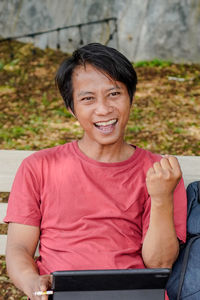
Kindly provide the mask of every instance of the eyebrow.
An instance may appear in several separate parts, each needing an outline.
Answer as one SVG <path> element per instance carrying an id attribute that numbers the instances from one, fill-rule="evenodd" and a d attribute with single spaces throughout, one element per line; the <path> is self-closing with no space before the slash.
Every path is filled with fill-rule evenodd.
<path id="1" fill-rule="evenodd" d="M 93 92 L 87 91 L 82 91 L 77 95 L 80 96 L 84 96 L 90 94 L 95 94 Z"/>
<path id="2" fill-rule="evenodd" d="M 120 87 L 116 85 L 116 86 L 113 87 L 106 90 L 107 91 L 109 91 L 117 89 L 121 89 L 121 87 Z"/>

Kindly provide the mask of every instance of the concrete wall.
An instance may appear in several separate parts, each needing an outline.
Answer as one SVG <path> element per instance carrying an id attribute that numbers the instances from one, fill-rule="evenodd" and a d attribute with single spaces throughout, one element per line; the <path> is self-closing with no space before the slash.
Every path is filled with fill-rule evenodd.
<path id="1" fill-rule="evenodd" d="M 200 0 L 41 0 L 0 0 L 0 35 L 4 37 L 13 36 L 60 27 L 68 25 L 82 23 L 112 17 L 118 17 L 118 35 L 114 34 L 113 39 L 109 43 L 109 45 L 116 47 L 130 59 L 136 61 L 157 58 L 179 62 L 200 62 Z M 86 26 L 82 28 L 82 35 L 84 43 L 93 42 L 98 42 L 105 43 L 108 39 L 110 34 L 113 30 L 114 23 L 110 21 L 110 25 L 105 23 L 100 25 Z M 71 52 L 79 45 L 81 39 L 79 30 L 77 28 L 63 31 L 60 32 L 61 47 L 64 51 Z M 43 49 L 48 42 L 50 47 L 56 48 L 57 38 L 56 32 L 51 34 L 39 36 L 34 39 L 35 44 Z M 33 41 L 27 38 L 23 41 Z"/>

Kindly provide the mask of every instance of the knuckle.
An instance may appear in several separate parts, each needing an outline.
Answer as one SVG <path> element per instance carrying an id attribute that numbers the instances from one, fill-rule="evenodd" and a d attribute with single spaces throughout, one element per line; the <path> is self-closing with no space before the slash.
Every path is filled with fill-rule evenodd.
<path id="1" fill-rule="evenodd" d="M 181 169 L 178 173 L 177 171 L 177 178 L 180 179 L 182 178 L 182 174 Z"/>
<path id="2" fill-rule="evenodd" d="M 171 172 L 168 170 L 166 170 L 165 175 L 166 180 L 170 180 L 172 176 L 171 177 Z"/>
<path id="3" fill-rule="evenodd" d="M 149 168 L 146 174 L 146 176 L 150 176 L 152 174 L 153 170 L 153 168 Z"/>
<path id="4" fill-rule="evenodd" d="M 174 176 L 178 178 L 182 177 L 182 172 L 180 167 L 179 167 L 175 169 L 174 172 Z"/>
<path id="5" fill-rule="evenodd" d="M 40 281 L 40 289 L 43 291 L 45 291 L 47 287 L 46 282 L 44 282 L 44 279 Z"/>
<path id="6" fill-rule="evenodd" d="M 152 165 L 155 167 L 160 166 L 160 162 L 156 162 Z"/>
<path id="7" fill-rule="evenodd" d="M 163 173 L 159 171 L 158 173 L 157 171 L 157 178 L 161 179 L 163 177 Z"/>
<path id="8" fill-rule="evenodd" d="M 174 156 L 171 156 L 171 160 L 172 159 L 176 162 L 178 163 L 178 159 Z"/>
<path id="9" fill-rule="evenodd" d="M 161 158 L 160 162 L 166 162 L 168 159 L 166 157 L 162 157 L 164 158 Z"/>

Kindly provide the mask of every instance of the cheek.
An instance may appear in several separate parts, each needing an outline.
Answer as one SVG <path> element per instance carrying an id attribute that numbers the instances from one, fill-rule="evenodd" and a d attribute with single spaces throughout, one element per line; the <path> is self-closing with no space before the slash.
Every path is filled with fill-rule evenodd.
<path id="1" fill-rule="evenodd" d="M 123 105 L 120 110 L 121 111 L 121 115 L 126 119 L 129 118 L 130 112 L 130 108 L 131 110 L 130 104 L 126 104 L 128 105 Z"/>
<path id="2" fill-rule="evenodd" d="M 79 110 L 79 113 L 76 115 L 77 119 L 81 126 L 87 128 L 85 127 L 89 127 L 93 124 L 91 124 L 91 119 L 89 111 L 85 110 Z"/>

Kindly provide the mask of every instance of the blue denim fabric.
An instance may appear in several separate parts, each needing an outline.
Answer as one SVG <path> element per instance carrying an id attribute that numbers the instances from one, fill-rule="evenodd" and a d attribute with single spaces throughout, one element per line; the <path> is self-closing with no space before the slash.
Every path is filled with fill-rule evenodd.
<path id="1" fill-rule="evenodd" d="M 187 226 L 188 238 L 186 244 L 182 246 L 178 258 L 173 266 L 172 271 L 166 288 L 170 300 L 177 300 L 177 294 L 179 286 L 182 265 L 185 252 L 187 246 L 191 237 L 191 236 L 195 235 L 200 234 L 200 214 L 199 183 L 197 182 L 193 182 L 188 186 L 187 191 L 188 211 L 187 222 Z M 199 238 L 194 241 L 190 249 L 187 266 L 182 288 L 181 294 L 179 299 L 183 300 L 200 300 L 200 235 Z"/>
<path id="2" fill-rule="evenodd" d="M 187 202 L 188 200 L 187 208 L 188 212 L 187 213 L 187 232 L 191 234 L 196 234 L 200 233 L 200 204 L 199 193 L 198 182 L 193 182 L 195 183 L 190 184 L 187 189 Z"/>

